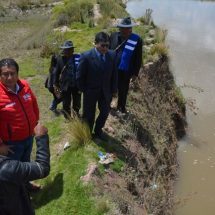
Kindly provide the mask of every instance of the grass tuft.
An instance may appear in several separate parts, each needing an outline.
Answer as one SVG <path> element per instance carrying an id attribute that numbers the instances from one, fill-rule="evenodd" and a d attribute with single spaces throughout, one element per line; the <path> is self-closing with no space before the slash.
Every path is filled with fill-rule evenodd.
<path id="1" fill-rule="evenodd" d="M 73 118 L 75 119 L 71 119 L 69 126 L 69 130 L 71 131 L 73 142 L 74 142 L 78 145 L 81 146 L 85 145 L 89 143 L 92 137 L 91 138 L 91 133 L 88 125 L 83 121 L 82 121 L 77 117 Z"/>
<path id="2" fill-rule="evenodd" d="M 159 57 L 164 56 L 168 56 L 168 49 L 164 43 L 160 43 L 158 44 L 154 44 L 150 51 L 150 54 L 153 55 L 158 55 Z"/>

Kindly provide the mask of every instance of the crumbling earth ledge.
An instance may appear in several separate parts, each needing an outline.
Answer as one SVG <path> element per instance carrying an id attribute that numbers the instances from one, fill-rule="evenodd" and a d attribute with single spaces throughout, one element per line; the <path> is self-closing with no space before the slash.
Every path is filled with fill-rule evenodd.
<path id="1" fill-rule="evenodd" d="M 174 201 L 173 190 L 174 182 L 177 176 L 178 165 L 176 152 L 177 148 L 177 140 L 185 134 L 186 123 L 185 112 L 185 105 L 179 91 L 175 84 L 173 75 L 169 68 L 169 64 L 168 57 L 161 57 L 156 62 L 145 64 L 138 79 L 132 86 L 129 97 L 129 114 L 125 115 L 119 115 L 113 110 L 111 115 L 108 120 L 106 128 L 112 138 L 107 142 L 102 145 L 106 151 L 115 153 L 119 160 L 124 163 L 120 170 L 115 171 L 109 166 L 106 167 L 105 174 L 98 174 L 94 177 L 94 181 L 99 190 L 97 194 L 103 196 L 104 194 L 109 197 L 116 207 L 108 214 L 124 214 L 141 215 L 145 214 L 162 215 L 168 215 L 173 214 Z"/>

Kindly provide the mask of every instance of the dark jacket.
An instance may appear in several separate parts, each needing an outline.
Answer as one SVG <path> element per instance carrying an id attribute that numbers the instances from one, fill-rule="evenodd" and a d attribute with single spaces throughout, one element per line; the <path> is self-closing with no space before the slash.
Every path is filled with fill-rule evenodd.
<path id="1" fill-rule="evenodd" d="M 78 68 L 77 77 L 77 83 L 78 87 L 82 92 L 86 93 L 87 92 L 91 97 L 95 93 L 102 91 L 106 99 L 109 100 L 113 94 L 117 92 L 117 76 L 116 63 L 115 56 L 116 56 L 115 52 L 110 50 L 106 53 L 106 57 L 105 64 L 103 64 L 97 55 L 97 54 L 94 48 L 82 54 Z"/>
<path id="2" fill-rule="evenodd" d="M 24 184 L 26 182 L 46 177 L 49 173 L 50 169 L 50 159 L 49 146 L 48 141 L 49 143 L 48 135 L 44 135 L 40 137 L 36 137 L 37 149 L 36 156 L 36 160 L 31 162 L 23 162 L 15 160 L 10 160 L 12 159 L 0 155 L 0 215 L 35 215 L 34 211 L 32 207 L 28 192 L 27 191 Z"/>
<path id="3" fill-rule="evenodd" d="M 139 72 L 142 62 L 142 50 L 143 42 L 141 38 L 139 38 L 137 42 L 137 44 L 132 55 L 131 60 L 129 65 L 129 69 L 127 74 L 131 77 L 132 75 L 138 76 Z M 120 32 L 115 32 L 111 34 L 110 39 L 110 49 L 115 50 L 116 48 L 117 58 L 117 65 L 119 65 L 121 57 L 126 41 L 121 37 Z"/>
<path id="4" fill-rule="evenodd" d="M 76 67 L 75 63 L 74 54 L 72 57 L 68 58 L 67 58 L 63 56 L 59 56 L 57 59 L 57 63 L 54 73 L 53 71 L 54 76 L 53 79 L 54 85 L 58 86 L 63 91 L 67 91 L 69 87 L 76 87 Z"/>

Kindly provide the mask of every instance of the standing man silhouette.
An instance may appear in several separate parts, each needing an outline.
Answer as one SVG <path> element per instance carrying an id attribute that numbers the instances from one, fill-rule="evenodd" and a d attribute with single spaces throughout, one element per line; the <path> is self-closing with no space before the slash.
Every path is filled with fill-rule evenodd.
<path id="1" fill-rule="evenodd" d="M 76 83 L 76 74 L 80 56 L 79 54 L 74 54 L 74 46 L 72 42 L 73 41 L 65 41 L 63 45 L 60 47 L 62 50 L 62 56 L 59 56 L 57 59 L 56 71 L 54 73 L 54 89 L 56 96 L 61 90 L 62 97 L 64 116 L 66 119 L 70 119 L 71 115 L 71 99 L 73 104 L 73 106 L 72 104 L 73 109 L 78 116 L 79 116 L 79 112 L 81 105 L 81 94 L 78 89 Z"/>
<path id="2" fill-rule="evenodd" d="M 105 123 L 109 113 L 110 109 L 110 104 L 112 97 L 117 91 L 117 76 L 115 56 L 115 52 L 108 49 L 110 40 L 109 35 L 103 32 L 98 32 L 95 37 L 95 47 L 88 51 L 82 54 L 78 68 L 77 79 L 77 83 L 79 88 L 83 93 L 83 117 L 89 125 L 91 131 L 93 130 L 95 118 L 96 109 L 96 105 L 98 104 L 99 114 L 96 120 L 94 131 L 96 137 L 104 140 L 105 136 L 102 129 Z"/>
<path id="3" fill-rule="evenodd" d="M 130 16 L 121 20 L 120 24 L 117 25 L 119 32 L 115 32 L 111 34 L 110 39 L 110 49 L 115 50 L 117 54 L 118 81 L 118 101 L 117 108 L 121 113 L 126 113 L 126 104 L 129 87 L 130 79 L 135 80 L 139 73 L 140 68 L 142 63 L 142 50 L 143 42 L 139 35 L 132 33 L 132 27 L 137 24 L 132 23 Z"/>

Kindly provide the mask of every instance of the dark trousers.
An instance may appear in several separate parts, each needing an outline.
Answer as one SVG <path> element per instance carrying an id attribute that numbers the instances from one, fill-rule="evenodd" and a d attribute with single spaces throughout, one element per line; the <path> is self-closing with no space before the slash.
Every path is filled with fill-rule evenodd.
<path id="1" fill-rule="evenodd" d="M 56 110 L 57 109 L 57 105 L 62 102 L 62 98 L 57 98 L 54 93 L 52 93 L 53 95 L 53 99 L 49 108 L 52 110 Z"/>
<path id="2" fill-rule="evenodd" d="M 72 107 L 74 111 L 78 114 L 81 106 L 81 94 L 78 89 L 77 87 L 69 87 L 67 90 L 62 92 L 62 98 L 64 114 L 64 117 L 68 119 L 71 115 L 71 99 L 72 101 Z"/>
<path id="3" fill-rule="evenodd" d="M 122 111 L 125 111 L 125 109 L 127 98 L 129 88 L 130 78 L 129 74 L 128 74 L 125 72 L 119 71 L 118 74 L 118 101 L 117 108 Z"/>
<path id="4" fill-rule="evenodd" d="M 33 144 L 33 136 L 29 136 L 29 137 L 23 140 L 19 141 L 8 141 L 6 144 L 10 146 L 12 146 L 11 149 L 13 152 L 9 152 L 7 156 L 8 157 L 14 160 L 17 160 L 25 162 L 29 162 L 30 160 L 31 153 Z"/>
<path id="5" fill-rule="evenodd" d="M 89 92 L 85 92 L 83 96 L 83 117 L 89 125 L 91 132 L 92 132 L 95 120 L 96 106 L 98 102 L 98 104 L 99 114 L 96 120 L 94 131 L 96 134 L 100 134 L 101 133 L 107 119 L 110 109 L 110 101 L 107 100 L 104 96 L 102 92 L 101 90 L 101 92 L 97 92 L 93 94 L 90 95 Z"/>

